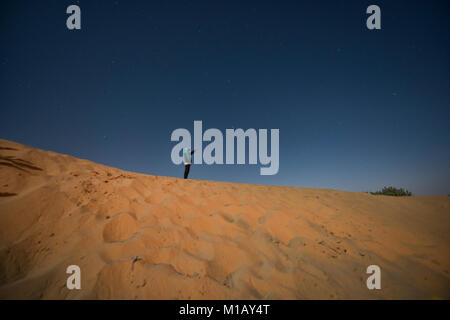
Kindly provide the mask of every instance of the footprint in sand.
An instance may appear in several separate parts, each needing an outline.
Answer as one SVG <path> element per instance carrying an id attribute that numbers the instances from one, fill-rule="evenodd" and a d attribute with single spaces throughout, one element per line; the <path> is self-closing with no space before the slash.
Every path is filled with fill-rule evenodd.
<path id="1" fill-rule="evenodd" d="M 220 216 L 226 221 L 230 223 L 233 223 L 234 221 L 234 219 L 230 216 L 224 213 L 220 213 Z"/>
<path id="2" fill-rule="evenodd" d="M 218 212 L 217 210 L 213 210 L 210 214 L 211 217 L 215 216 Z"/>
<path id="3" fill-rule="evenodd" d="M 103 232 L 103 237 L 105 242 L 112 242 L 123 241 L 128 239 L 133 236 L 137 228 L 135 219 L 128 213 L 124 213 L 116 216 L 110 221 L 105 225 Z"/>
<path id="4" fill-rule="evenodd" d="M 292 248 L 303 247 L 301 246 L 306 246 L 306 239 L 301 237 L 294 237 L 296 238 L 292 238 L 289 242 L 288 247 Z"/>
<path id="5" fill-rule="evenodd" d="M 234 220 L 235 220 L 235 224 L 241 228 L 246 230 L 250 229 L 250 225 L 249 224 L 245 219 L 243 214 L 241 213 L 239 213 Z"/>
<path id="6" fill-rule="evenodd" d="M 237 217 L 239 218 L 236 221 L 236 225 L 243 229 L 247 230 L 250 229 L 250 225 L 243 219 L 241 217 Z"/>

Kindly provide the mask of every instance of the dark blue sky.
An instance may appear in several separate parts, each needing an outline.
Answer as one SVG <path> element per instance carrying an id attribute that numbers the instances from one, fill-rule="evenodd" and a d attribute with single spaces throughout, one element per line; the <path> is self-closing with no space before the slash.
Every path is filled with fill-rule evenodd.
<path id="1" fill-rule="evenodd" d="M 204 165 L 191 167 L 190 178 L 199 179 L 361 191 L 377 190 L 388 184 L 406 188 L 419 195 L 450 194 L 449 108 L 450 104 L 450 19 L 449 1 L 95 1 L 10 1 L 2 1 L 0 29 L 1 88 L 0 137 L 36 147 L 64 153 L 132 171 L 158 175 L 181 177 L 185 168 L 171 164 L 170 153 L 175 143 L 170 141 L 172 130 L 185 127 L 193 133 L 193 120 L 202 120 L 204 129 L 249 128 L 280 128 L 280 169 L 276 176 L 259 176 L 260 165 Z M 72 32 L 66 28 L 66 7 L 77 3 L 81 9 L 82 30 Z M 366 27 L 366 7 L 372 4 L 380 5 L 382 30 L 369 31 Z"/>

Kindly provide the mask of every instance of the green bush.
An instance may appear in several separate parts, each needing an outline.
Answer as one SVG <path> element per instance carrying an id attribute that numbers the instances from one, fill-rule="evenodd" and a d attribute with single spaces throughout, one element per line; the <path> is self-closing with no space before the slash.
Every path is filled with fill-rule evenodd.
<path id="1" fill-rule="evenodd" d="M 412 196 L 412 193 L 409 191 L 405 189 L 401 188 L 396 188 L 391 186 L 389 187 L 384 187 L 381 191 L 371 192 L 371 194 L 376 195 L 399 196 Z"/>

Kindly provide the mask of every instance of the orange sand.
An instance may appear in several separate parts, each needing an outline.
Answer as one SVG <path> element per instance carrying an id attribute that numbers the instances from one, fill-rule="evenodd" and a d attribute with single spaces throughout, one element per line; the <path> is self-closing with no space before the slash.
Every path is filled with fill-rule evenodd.
<path id="1" fill-rule="evenodd" d="M 450 299 L 450 233 L 450 197 L 409 197 L 399 198 L 330 190 L 269 186 L 180 179 L 132 173 L 65 155 L 37 149 L 0 139 L 0 299 L 317 299 Z M 66 289 L 66 267 L 74 264 L 81 267 L 82 290 Z M 381 267 L 381 290 L 368 290 L 366 286 L 366 267 L 373 264 Z"/>

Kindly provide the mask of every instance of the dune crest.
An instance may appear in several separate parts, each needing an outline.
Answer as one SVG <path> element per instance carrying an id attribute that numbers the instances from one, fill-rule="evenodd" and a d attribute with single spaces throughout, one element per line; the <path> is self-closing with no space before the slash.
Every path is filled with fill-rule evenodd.
<path id="1" fill-rule="evenodd" d="M 450 299 L 450 218 L 450 197 L 410 197 L 402 198 L 329 190 L 230 183 L 172 178 L 132 173 L 54 152 L 41 150 L 0 139 L 0 299 L 360 299 Z M 82 290 L 68 290 L 66 269 L 70 264 L 81 267 Z M 366 285 L 368 265 L 378 265 L 381 269 L 381 290 L 368 290 Z"/>

